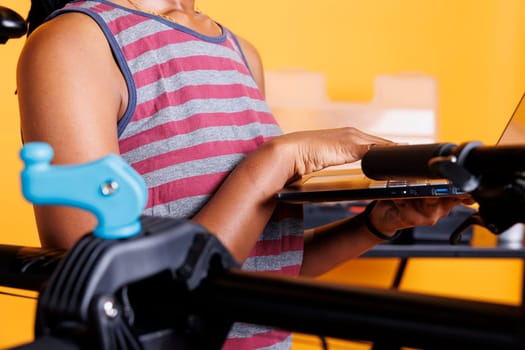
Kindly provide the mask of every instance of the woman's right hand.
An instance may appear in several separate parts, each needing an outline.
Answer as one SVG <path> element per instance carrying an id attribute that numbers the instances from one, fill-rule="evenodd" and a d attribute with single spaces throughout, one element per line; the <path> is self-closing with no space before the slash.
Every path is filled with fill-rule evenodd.
<path id="1" fill-rule="evenodd" d="M 254 247 L 260 234 L 273 213 L 277 202 L 275 194 L 293 178 L 331 166 L 360 160 L 372 144 L 390 144 L 390 141 L 364 133 L 352 127 L 345 128 L 296 132 L 275 137 L 251 153 L 232 171 L 209 201 L 193 218 L 197 222 L 216 234 L 238 261 L 242 262 Z"/>
<path id="2" fill-rule="evenodd" d="M 273 140 L 273 142 L 285 144 L 289 146 L 283 148 L 292 152 L 293 166 L 290 170 L 290 177 L 295 177 L 318 171 L 330 166 L 341 165 L 347 163 L 351 163 L 360 160 L 364 155 L 372 146 L 380 144 L 394 144 L 393 142 L 383 138 L 365 133 L 353 127 L 344 127 L 342 128 L 295 132 L 283 135 Z"/>

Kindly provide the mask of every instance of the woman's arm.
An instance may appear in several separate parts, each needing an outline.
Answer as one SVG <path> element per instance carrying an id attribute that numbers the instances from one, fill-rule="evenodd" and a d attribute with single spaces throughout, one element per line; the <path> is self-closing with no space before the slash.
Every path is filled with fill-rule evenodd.
<path id="1" fill-rule="evenodd" d="M 382 139 L 363 133 L 353 127 L 336 129 L 291 133 L 275 138 L 253 152 L 238 165 L 207 204 L 193 219 L 202 224 L 212 232 L 218 233 L 220 239 L 240 262 L 247 257 L 269 219 L 276 205 L 275 195 L 290 179 L 322 169 L 328 166 L 353 162 L 361 158 L 368 149 L 369 144 L 386 142 Z"/>
<path id="2" fill-rule="evenodd" d="M 317 276 L 324 273 L 349 259 L 359 256 L 382 241 L 370 233 L 364 223 L 361 216 L 355 218 L 347 219 L 305 232 L 305 250 L 301 274 L 308 276 Z M 393 235 L 397 230 L 422 225 L 434 225 L 440 217 L 448 215 L 453 206 L 459 202 L 455 199 L 446 199 L 440 200 L 430 199 L 425 200 L 391 201 L 380 202 L 375 206 L 370 214 L 370 221 L 379 231 Z M 360 159 L 366 150 L 360 144 L 386 143 L 386 140 L 377 138 L 374 140 L 370 138 L 358 140 L 362 135 L 358 130 L 351 130 L 357 134 L 344 136 L 330 133 L 313 135 L 309 137 L 332 137 L 336 140 L 346 140 L 348 148 L 344 149 L 345 145 L 340 145 L 344 150 L 342 154 L 351 154 L 352 149 L 357 152 L 346 160 L 336 159 L 328 159 L 331 151 L 338 153 L 337 146 L 323 154 L 323 148 L 330 144 L 329 140 L 323 140 L 327 143 L 317 144 L 311 141 L 311 149 L 304 152 L 304 159 L 299 158 L 290 163 L 299 167 L 289 171 L 287 175 L 282 176 L 281 179 L 291 175 L 304 174 L 320 169 L 329 164 L 339 164 Z M 245 40 L 239 37 L 240 44 L 248 61 L 252 73 L 260 88 L 264 93 L 264 72 L 260 57 L 255 47 Z M 273 207 L 269 206 L 266 213 L 262 216 L 266 219 Z M 285 184 L 276 179 L 272 179 L 278 187 Z M 295 141 L 297 146 L 302 145 L 302 140 L 292 140 L 292 145 Z M 270 161 L 270 168 L 263 171 L 271 172 L 275 170 Z M 320 155 L 327 158 L 319 158 L 318 167 L 316 159 Z M 305 158 L 309 162 L 302 163 Z M 272 159 L 278 159 L 276 154 Z M 245 176 L 250 176 L 250 170 Z M 281 142 L 283 138 L 275 140 Z M 273 203 L 269 199 L 267 203 Z"/>
<path id="3" fill-rule="evenodd" d="M 305 239 L 305 250 L 301 274 L 307 276 L 317 276 L 326 272 L 349 259 L 357 257 L 376 245 L 384 241 L 371 233 L 366 226 L 362 214 L 357 216 L 307 231 Z M 370 224 L 381 233 L 392 236 L 399 230 L 417 226 L 428 226 L 436 224 L 440 218 L 448 215 L 454 206 L 460 204 L 460 199 L 451 197 L 447 198 L 438 198 L 377 201 L 369 215 Z"/>
<path id="4" fill-rule="evenodd" d="M 102 33 L 91 19 L 82 14 L 72 13 L 57 18 L 43 25 L 30 35 L 20 56 L 17 71 L 17 82 L 23 142 L 38 141 L 48 142 L 55 150 L 54 164 L 68 164 L 89 162 L 111 153 L 119 154 L 116 125 L 126 103 L 124 84 Z M 69 207 L 45 206 L 36 206 L 35 211 L 36 221 L 42 244 L 46 246 L 69 247 L 83 234 L 92 230 L 96 223 L 95 219 L 90 213 Z"/>

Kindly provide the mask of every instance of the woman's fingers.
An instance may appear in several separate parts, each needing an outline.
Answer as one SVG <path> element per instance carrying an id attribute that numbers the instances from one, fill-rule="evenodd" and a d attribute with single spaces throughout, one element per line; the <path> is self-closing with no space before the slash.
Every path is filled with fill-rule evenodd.
<path id="1" fill-rule="evenodd" d="M 354 162 L 360 160 L 372 145 L 380 145 L 393 144 L 392 141 L 376 136 L 365 133 L 353 127 L 343 127 L 343 128 L 296 132 L 280 136 L 286 143 L 296 145 L 297 152 L 296 169 L 304 170 L 306 173 L 320 170 L 326 167 Z"/>
<path id="2" fill-rule="evenodd" d="M 447 197 L 443 198 L 427 198 L 413 199 L 391 200 L 380 201 L 376 206 L 378 209 L 378 217 L 372 220 L 380 227 L 384 227 L 384 232 L 389 232 L 401 229 L 419 226 L 431 226 L 436 224 L 441 218 L 449 215 L 451 210 L 457 205 L 461 203 L 461 199 L 454 197 Z"/>

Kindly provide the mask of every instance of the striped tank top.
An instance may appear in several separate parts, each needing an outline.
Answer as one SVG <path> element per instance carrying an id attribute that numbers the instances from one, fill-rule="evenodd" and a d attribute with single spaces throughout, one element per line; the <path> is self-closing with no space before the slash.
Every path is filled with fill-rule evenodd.
<path id="1" fill-rule="evenodd" d="M 52 16 L 72 11 L 81 12 L 91 17 L 103 31 L 127 84 L 129 99 L 127 110 L 118 125 L 118 136 L 121 155 L 145 180 L 148 188 L 148 202 L 143 215 L 167 216 L 190 219 L 210 198 L 224 179 L 245 156 L 273 137 L 280 135 L 281 131 L 253 78 L 236 37 L 225 27 L 220 37 L 204 36 L 190 29 L 150 14 L 126 8 L 105 0 L 73 1 Z M 302 206 L 279 205 L 243 266 L 246 270 L 272 272 L 289 275 L 297 275 L 302 261 L 303 243 Z M 288 349 L 291 344 L 291 332 L 272 329 L 267 327 L 235 323 L 223 349 Z"/>

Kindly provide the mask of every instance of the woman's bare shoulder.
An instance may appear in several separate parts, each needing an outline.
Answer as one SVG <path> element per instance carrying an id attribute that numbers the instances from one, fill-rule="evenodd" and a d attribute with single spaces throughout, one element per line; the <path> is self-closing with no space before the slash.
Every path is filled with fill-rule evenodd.
<path id="1" fill-rule="evenodd" d="M 95 21 L 81 13 L 67 13 L 48 21 L 31 33 L 20 56 L 17 69 L 17 86 L 23 135 L 26 140 L 47 140 L 54 141 L 53 146 L 58 150 L 55 154 L 61 154 L 63 159 L 75 161 L 79 154 L 83 154 L 82 159 L 92 158 L 106 152 L 106 148 L 93 146 L 89 143 L 106 144 L 98 140 L 107 139 L 112 148 L 116 137 L 116 123 L 120 115 L 124 85 L 107 40 Z M 67 147 L 60 148 L 59 144 L 67 144 Z M 63 135 L 73 135 L 70 139 Z"/>
<path id="2" fill-rule="evenodd" d="M 94 54 L 101 50 L 107 50 L 107 45 L 103 33 L 100 29 L 95 21 L 85 14 L 80 13 L 70 12 L 58 16 L 44 23 L 37 28 L 28 37 L 21 55 L 23 57 L 29 53 L 33 61 L 37 58 L 42 59 L 49 57 L 59 60 L 62 54 L 66 58 L 70 55 L 84 55 L 88 51 L 93 51 Z"/>

